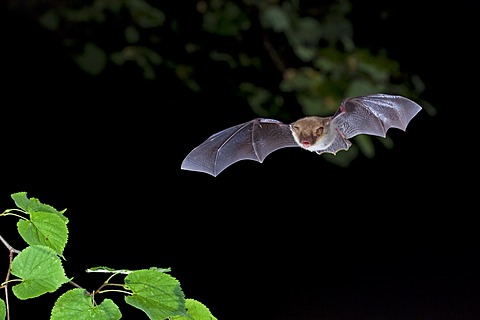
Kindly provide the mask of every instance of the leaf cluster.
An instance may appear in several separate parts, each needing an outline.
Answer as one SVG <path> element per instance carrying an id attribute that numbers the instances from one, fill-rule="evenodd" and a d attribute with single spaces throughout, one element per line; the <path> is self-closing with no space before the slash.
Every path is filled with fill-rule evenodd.
<path id="1" fill-rule="evenodd" d="M 14 216 L 18 218 L 17 227 L 19 235 L 28 245 L 21 251 L 10 246 L 1 235 L 0 239 L 10 252 L 10 263 L 6 279 L 1 285 L 5 293 L 5 299 L 0 299 L 0 320 L 9 318 L 9 287 L 15 297 L 21 300 L 36 298 L 48 293 L 56 292 L 59 288 L 68 283 L 75 287 L 61 294 L 56 301 L 51 311 L 50 320 L 71 319 L 97 319 L 112 320 L 121 318 L 122 314 L 113 300 L 107 298 L 100 302 L 99 295 L 114 292 L 122 293 L 127 304 L 143 311 L 149 319 L 163 320 L 167 319 L 176 320 L 216 320 L 207 307 L 195 299 L 186 298 L 177 279 L 167 273 L 171 269 L 154 267 L 138 270 L 117 270 L 107 267 L 96 267 L 87 269 L 87 272 L 105 273 L 109 276 L 104 283 L 93 292 L 89 292 L 67 277 L 63 266 L 65 259 L 63 252 L 68 241 L 68 219 L 65 215 L 66 210 L 58 211 L 54 207 L 41 203 L 37 198 L 28 198 L 26 192 L 20 192 L 10 195 L 18 208 L 4 210 L 0 217 Z"/>

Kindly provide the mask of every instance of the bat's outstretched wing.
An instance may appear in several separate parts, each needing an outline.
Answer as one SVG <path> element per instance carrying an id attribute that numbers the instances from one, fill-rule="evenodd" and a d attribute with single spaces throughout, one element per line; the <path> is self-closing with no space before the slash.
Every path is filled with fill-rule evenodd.
<path id="1" fill-rule="evenodd" d="M 382 94 L 373 94 L 375 95 L 362 96 L 344 99 L 339 108 L 333 117 L 332 122 L 343 135 L 346 140 L 360 134 L 366 134 L 385 137 L 388 129 L 392 127 L 398 128 L 405 131 L 407 126 L 410 121 L 421 109 L 420 105 L 409 99 L 401 96 Z"/>
<path id="2" fill-rule="evenodd" d="M 253 160 L 261 162 L 272 152 L 281 148 L 298 146 L 293 137 L 288 125 L 273 119 L 256 118 L 256 119 L 226 129 L 211 136 L 205 141 L 190 152 L 183 161 L 181 165 L 181 169 L 186 170 L 204 172 L 216 176 L 229 166 L 238 161 L 243 160 Z"/>

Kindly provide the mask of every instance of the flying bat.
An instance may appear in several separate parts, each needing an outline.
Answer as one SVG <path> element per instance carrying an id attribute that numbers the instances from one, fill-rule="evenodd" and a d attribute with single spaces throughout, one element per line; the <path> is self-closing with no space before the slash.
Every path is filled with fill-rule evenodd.
<path id="1" fill-rule="evenodd" d="M 236 125 L 214 134 L 190 152 L 182 162 L 180 169 L 207 173 L 215 177 L 229 166 L 241 160 L 253 160 L 261 163 L 271 153 L 279 149 L 289 147 L 300 147 L 318 154 L 327 153 L 335 154 L 341 150 L 348 150 L 351 145 L 350 138 L 360 134 L 364 134 L 385 137 L 388 129 L 392 127 L 405 131 L 407 126 L 411 120 L 422 108 L 412 100 L 398 95 L 374 94 L 370 95 L 353 97 L 344 99 L 333 116 L 324 117 L 314 116 L 308 116 L 300 119 L 290 124 L 286 124 L 274 119 L 258 118 Z"/>

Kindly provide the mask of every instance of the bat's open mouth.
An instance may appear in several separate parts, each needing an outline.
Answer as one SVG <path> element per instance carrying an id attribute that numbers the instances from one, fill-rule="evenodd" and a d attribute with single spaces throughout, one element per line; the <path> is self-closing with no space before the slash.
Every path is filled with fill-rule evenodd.
<path id="1" fill-rule="evenodd" d="M 302 141 L 302 146 L 305 148 L 309 148 L 312 144 L 308 141 Z"/>

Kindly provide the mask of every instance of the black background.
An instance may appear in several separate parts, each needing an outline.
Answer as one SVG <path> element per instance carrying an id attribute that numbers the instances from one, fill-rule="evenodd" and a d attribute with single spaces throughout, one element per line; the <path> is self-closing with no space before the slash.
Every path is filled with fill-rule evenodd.
<path id="1" fill-rule="evenodd" d="M 390 56 L 399 61 L 405 70 L 418 74 L 426 84 L 424 96 L 439 112 L 433 117 L 422 111 L 411 122 L 406 132 L 391 131 L 396 146 L 390 151 L 379 146 L 375 159 L 358 158 L 348 169 L 337 167 L 310 153 L 292 149 L 279 150 L 262 164 L 247 161 L 234 165 L 215 178 L 205 174 L 180 170 L 180 163 L 188 152 L 211 134 L 229 126 L 253 118 L 254 114 L 220 88 L 208 87 L 198 96 L 175 84 L 153 83 L 123 76 L 91 78 L 84 75 L 63 52 L 59 40 L 37 25 L 32 13 L 2 8 L 1 105 L 1 135 L 0 210 L 15 207 L 9 195 L 20 191 L 60 210 L 66 208 L 70 233 L 65 255 L 66 274 L 88 290 L 95 290 L 106 277 L 83 272 L 90 267 L 104 265 L 114 268 L 172 267 L 171 275 L 179 279 L 186 297 L 202 301 L 218 319 L 478 319 L 480 315 L 480 284 L 476 194 L 477 163 L 472 131 L 478 102 L 474 97 L 478 89 L 477 6 L 465 0 L 447 4 L 427 4 L 416 1 L 353 1 L 352 21 L 358 47 L 387 48 Z M 21 319 L 36 309 L 38 318 L 47 318 L 58 293 L 22 302 L 11 296 L 12 319 Z M 14 233 L 15 219 L 1 219 L 0 234 L 19 250 L 25 245 Z M 123 303 L 120 293 L 109 297 L 119 304 L 125 319 L 146 319 L 143 313 Z M 0 270 L 6 270 L 9 252 L 5 249 Z M 388 19 L 379 18 L 388 11 Z"/>

